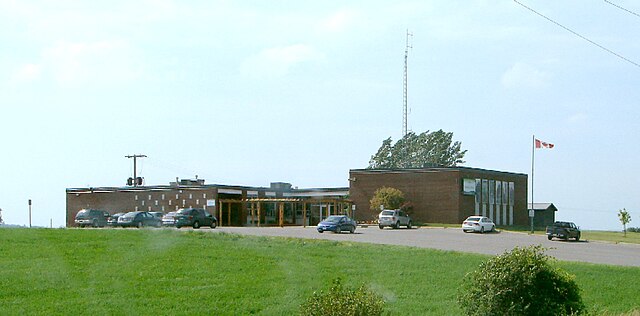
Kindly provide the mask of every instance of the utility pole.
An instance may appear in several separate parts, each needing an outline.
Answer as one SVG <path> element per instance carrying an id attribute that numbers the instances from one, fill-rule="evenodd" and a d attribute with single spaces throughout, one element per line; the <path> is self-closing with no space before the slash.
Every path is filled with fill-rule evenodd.
<path id="1" fill-rule="evenodd" d="M 29 228 L 33 227 L 32 226 L 32 200 L 30 199 L 28 200 L 29 214 Z"/>
<path id="2" fill-rule="evenodd" d="M 407 126 L 408 124 L 408 53 L 410 48 L 412 48 L 409 42 L 409 37 L 414 35 L 411 32 L 410 34 L 407 28 L 406 39 L 406 43 L 404 59 L 404 65 L 403 88 L 403 132 L 402 137 L 407 136 L 408 130 Z"/>
<path id="3" fill-rule="evenodd" d="M 145 158 L 148 156 L 139 154 L 135 154 L 133 155 L 128 155 L 124 157 L 129 158 L 133 158 L 133 178 L 129 178 L 128 184 L 131 185 L 136 186 L 142 184 L 142 178 L 138 178 L 137 175 L 137 158 Z"/>

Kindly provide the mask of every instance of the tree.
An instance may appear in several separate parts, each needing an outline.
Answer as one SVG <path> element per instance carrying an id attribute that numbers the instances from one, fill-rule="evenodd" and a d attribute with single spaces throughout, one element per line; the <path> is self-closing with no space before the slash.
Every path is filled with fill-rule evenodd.
<path id="1" fill-rule="evenodd" d="M 624 238 L 625 236 L 626 238 L 626 230 L 627 232 L 626 225 L 631 221 L 631 217 L 630 215 L 626 210 L 624 207 L 621 211 L 620 209 L 618 215 L 620 221 L 623 225 Z"/>
<path id="2" fill-rule="evenodd" d="M 380 205 L 387 209 L 398 209 L 405 203 L 405 198 L 403 192 L 397 189 L 390 187 L 381 187 L 375 191 L 374 195 L 370 201 L 370 208 L 372 211 L 379 210 Z"/>
<path id="3" fill-rule="evenodd" d="M 508 252 L 482 263 L 478 269 L 467 274 L 461 284 L 458 301 L 465 315 L 579 315 L 585 313 L 585 307 L 582 301 L 579 288 L 573 277 L 564 271 L 549 264 L 549 258 L 543 253 L 544 248 L 540 245 L 521 248 L 517 247 Z"/>
<path id="4" fill-rule="evenodd" d="M 446 166 L 444 167 L 456 166 L 465 162 L 463 159 L 468 150 L 462 150 L 460 141 L 452 142 L 453 133 L 440 130 L 433 132 L 426 131 L 420 134 L 410 132 L 393 145 L 391 137 L 385 139 L 375 155 L 371 157 L 368 168 L 379 169 L 408 168 L 422 168 L 436 166 Z"/>

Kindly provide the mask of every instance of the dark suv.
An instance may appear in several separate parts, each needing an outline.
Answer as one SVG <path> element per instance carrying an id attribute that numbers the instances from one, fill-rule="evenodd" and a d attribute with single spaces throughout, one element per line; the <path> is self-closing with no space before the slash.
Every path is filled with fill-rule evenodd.
<path id="1" fill-rule="evenodd" d="M 96 227 L 104 227 L 107 223 L 107 221 L 110 216 L 109 212 L 99 210 L 91 209 L 82 209 L 76 214 L 75 219 L 75 224 L 81 227 L 89 226 Z"/>
<path id="2" fill-rule="evenodd" d="M 203 226 L 208 226 L 212 228 L 216 228 L 217 224 L 217 218 L 209 213 L 205 209 L 191 208 L 186 208 L 182 209 L 179 209 L 175 216 L 175 226 L 178 228 L 185 226 L 192 226 L 195 230 Z"/>

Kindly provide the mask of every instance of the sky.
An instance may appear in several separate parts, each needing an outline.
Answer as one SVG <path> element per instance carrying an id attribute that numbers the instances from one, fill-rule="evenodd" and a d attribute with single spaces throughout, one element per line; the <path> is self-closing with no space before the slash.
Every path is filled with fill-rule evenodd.
<path id="1" fill-rule="evenodd" d="M 631 215 L 630 227 L 640 227 L 640 191 L 634 186 L 638 173 L 640 121 L 640 2 L 625 0 L 505 1 L 174 1 L 168 0 L 116 1 L 0 1 L 0 131 L 3 149 L 0 158 L 0 207 L 6 224 L 29 225 L 28 200 L 32 199 L 32 226 L 65 226 L 65 188 L 123 186 L 133 172 L 133 162 L 124 156 L 141 153 L 147 156 L 138 160 L 138 173 L 148 185 L 165 185 L 178 178 L 202 178 L 209 184 L 268 186 L 270 182 L 288 182 L 298 187 L 348 187 L 348 169 L 364 169 L 385 138 L 399 139 L 402 135 L 404 57 L 409 30 L 408 73 L 408 129 L 417 133 L 440 130 L 451 132 L 467 151 L 464 166 L 532 175 L 532 136 L 556 146 L 535 152 L 534 202 L 552 202 L 558 209 L 556 219 L 573 221 L 584 229 L 622 230 L 617 214 L 624 207 Z"/>

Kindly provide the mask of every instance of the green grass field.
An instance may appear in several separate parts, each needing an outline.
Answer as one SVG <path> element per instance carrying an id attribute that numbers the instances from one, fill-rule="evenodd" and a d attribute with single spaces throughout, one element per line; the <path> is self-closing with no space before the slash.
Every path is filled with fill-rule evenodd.
<path id="1" fill-rule="evenodd" d="M 315 290 L 326 289 L 334 278 L 341 277 L 345 285 L 354 287 L 364 283 L 385 298 L 389 315 L 460 315 L 456 300 L 457 290 L 466 273 L 475 269 L 488 256 L 405 247 L 342 242 L 242 236 L 200 231 L 180 231 L 166 229 L 0 229 L 0 315 L 39 314 L 74 314 L 119 315 L 128 314 L 191 315 L 195 314 L 234 315 L 260 314 L 265 315 L 297 314 L 300 305 Z M 575 275 L 586 304 L 594 314 L 620 315 L 640 308 L 640 268 L 557 262 L 560 267 Z"/>

